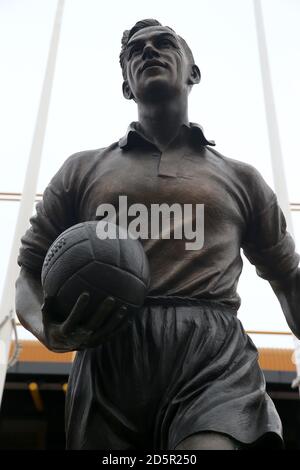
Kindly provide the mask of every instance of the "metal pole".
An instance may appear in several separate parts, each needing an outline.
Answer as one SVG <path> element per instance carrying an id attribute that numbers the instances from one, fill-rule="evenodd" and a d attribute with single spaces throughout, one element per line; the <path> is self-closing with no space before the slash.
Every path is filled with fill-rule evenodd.
<path id="1" fill-rule="evenodd" d="M 58 0 L 52 33 L 47 62 L 36 121 L 32 143 L 27 167 L 16 225 L 4 285 L 0 308 L 0 405 L 1 403 L 5 380 L 11 339 L 12 323 L 10 320 L 15 314 L 14 302 L 15 292 L 15 282 L 18 276 L 19 270 L 17 263 L 17 259 L 20 243 L 20 239 L 28 227 L 28 221 L 31 216 L 35 198 L 41 159 L 46 129 L 49 106 L 55 69 L 64 4 L 64 0 Z"/>
<path id="2" fill-rule="evenodd" d="M 288 192 L 280 138 L 279 128 L 276 111 L 271 75 L 269 61 L 266 38 L 261 4 L 261 0 L 253 0 L 254 4 L 254 11 L 259 55 L 262 81 L 267 125 L 273 174 L 275 190 L 281 207 L 286 219 L 288 231 L 294 236 L 291 214 L 289 204 Z M 300 377 L 300 341 L 293 335 L 295 352 L 294 354 L 297 373 L 297 377 Z"/>

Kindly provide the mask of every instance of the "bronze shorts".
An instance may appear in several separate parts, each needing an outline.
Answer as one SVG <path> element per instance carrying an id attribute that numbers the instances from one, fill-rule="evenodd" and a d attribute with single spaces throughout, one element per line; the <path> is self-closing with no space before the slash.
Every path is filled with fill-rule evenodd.
<path id="1" fill-rule="evenodd" d="M 218 303 L 175 298 L 166 300 L 151 297 L 141 310 L 128 319 L 128 323 L 107 342 L 98 347 L 78 352 L 75 359 L 69 381 L 66 405 L 66 436 L 68 449 L 155 450 L 174 449 L 178 443 L 189 435 L 202 431 L 212 431 L 224 433 L 245 444 L 250 444 L 266 435 L 276 448 L 282 446 L 282 428 L 279 416 L 272 401 L 265 391 L 265 380 L 258 363 L 258 352 L 252 341 L 245 332 L 234 310 Z"/>

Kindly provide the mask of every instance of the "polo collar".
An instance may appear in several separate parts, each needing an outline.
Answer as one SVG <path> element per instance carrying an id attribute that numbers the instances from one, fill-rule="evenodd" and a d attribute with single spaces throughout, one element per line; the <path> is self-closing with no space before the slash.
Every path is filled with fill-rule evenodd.
<path id="1" fill-rule="evenodd" d="M 119 147 L 123 149 L 133 146 L 136 141 L 137 137 L 143 140 L 149 142 L 142 132 L 139 126 L 139 122 L 134 121 L 129 124 L 126 134 L 119 140 Z M 204 145 L 214 146 L 216 145 L 214 140 L 207 140 L 204 134 L 203 129 L 199 124 L 190 122 L 188 126 L 184 124 L 185 127 L 189 128 L 192 133 L 193 137 L 196 139 L 199 144 Z"/>

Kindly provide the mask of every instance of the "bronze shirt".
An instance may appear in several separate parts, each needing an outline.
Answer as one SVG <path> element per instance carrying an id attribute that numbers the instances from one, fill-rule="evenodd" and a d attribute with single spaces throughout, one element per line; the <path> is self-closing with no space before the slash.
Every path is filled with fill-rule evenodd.
<path id="1" fill-rule="evenodd" d="M 258 275 L 268 280 L 279 279 L 295 272 L 300 261 L 293 240 L 286 230 L 285 220 L 274 193 L 256 169 L 250 165 L 224 156 L 212 148 L 214 142 L 206 139 L 200 126 L 194 123 L 183 127 L 166 151 L 162 152 L 144 136 L 137 122 L 132 122 L 124 137 L 106 148 L 80 152 L 69 157 L 52 179 L 44 192 L 43 200 L 36 205 L 36 215 L 30 219 L 31 226 L 22 239 L 18 263 L 31 271 L 40 272 L 48 248 L 58 235 L 70 226 L 83 221 L 95 220 L 98 206 L 104 203 L 112 204 L 118 213 L 120 195 L 127 196 L 128 207 L 134 204 L 144 204 L 148 209 L 150 215 L 153 204 L 172 204 L 204 205 L 204 244 L 199 250 L 186 250 L 186 239 L 166 239 L 160 237 L 156 239 L 146 238 L 141 240 L 149 259 L 151 274 L 150 295 L 173 295 L 215 300 L 237 308 L 241 305 L 237 290 L 238 281 L 242 268 L 241 247 L 252 264 L 256 265 Z"/>

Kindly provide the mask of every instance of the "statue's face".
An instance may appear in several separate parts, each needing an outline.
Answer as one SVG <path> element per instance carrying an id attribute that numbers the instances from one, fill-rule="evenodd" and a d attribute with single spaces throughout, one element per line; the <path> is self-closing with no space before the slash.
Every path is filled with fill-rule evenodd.
<path id="1" fill-rule="evenodd" d="M 169 29 L 159 26 L 153 26 L 142 29 L 133 35 L 127 45 L 127 61 L 126 65 L 127 69 L 127 84 L 136 101 L 151 101 L 165 97 L 178 95 L 188 88 L 192 65 L 190 63 L 186 53 L 177 35 Z"/>

